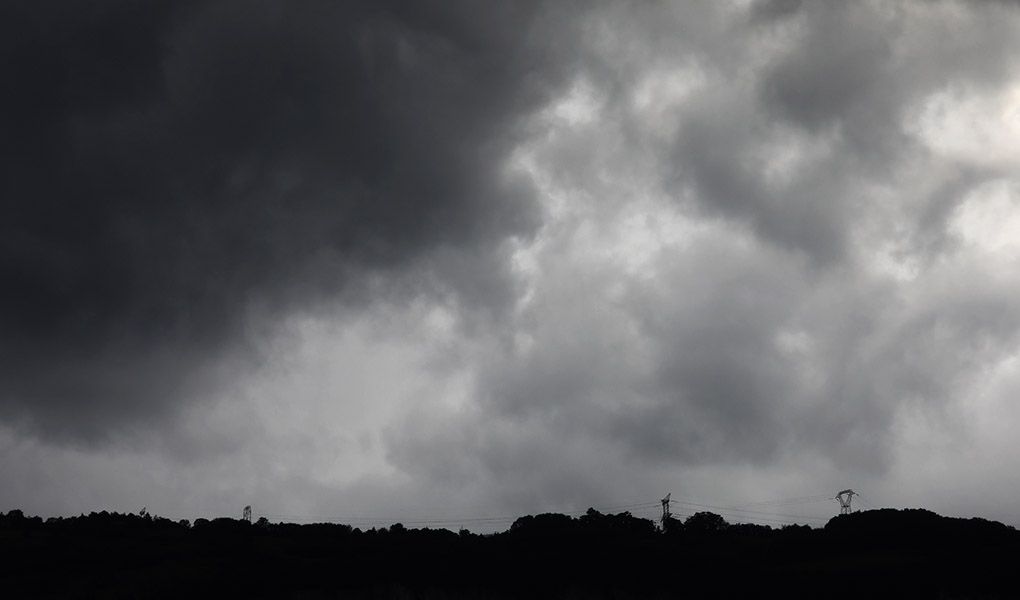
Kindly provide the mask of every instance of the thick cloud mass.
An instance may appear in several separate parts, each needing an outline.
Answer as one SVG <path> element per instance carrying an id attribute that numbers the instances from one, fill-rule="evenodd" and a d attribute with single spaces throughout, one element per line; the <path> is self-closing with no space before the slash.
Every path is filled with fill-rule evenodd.
<path id="1" fill-rule="evenodd" d="M 728 517 L 823 521 L 836 507 L 828 495 L 851 486 L 874 503 L 1018 520 L 1009 507 L 1016 494 L 1020 312 L 1020 7 L 1002 1 L 728 2 L 221 2 L 20 4 L 2 22 L 4 155 L 0 266 L 8 292 L 0 297 L 0 443 L 4 501 L 72 512 L 122 502 L 214 515 L 252 503 L 259 514 L 343 520 L 371 514 L 458 527 L 462 517 L 620 506 L 654 512 L 663 493 L 712 507 L 805 495 L 824 499 L 812 514 L 731 513 Z M 42 472 L 62 473 L 77 497 Z"/>
<path id="2" fill-rule="evenodd" d="M 0 267 L 6 292 L 0 297 L 0 408 L 8 417 L 27 413 L 38 427 L 73 436 L 93 436 L 116 420 L 158 416 L 175 399 L 201 390 L 204 370 L 241 341 L 246 311 L 257 310 L 262 318 L 341 293 L 358 297 L 364 271 L 400 271 L 441 247 L 481 256 L 483 278 L 500 280 L 499 240 L 533 231 L 536 215 L 528 187 L 503 173 L 502 160 L 514 141 L 520 117 L 546 99 L 559 81 L 562 62 L 547 30 L 554 15 L 535 4 L 312 2 L 14 3 L 3 20 L 3 172 Z"/>
<path id="3" fill-rule="evenodd" d="M 1020 17 L 1014 6 L 945 3 L 861 3 L 756 3 L 750 11 L 713 5 L 662 4 L 631 12 L 612 6 L 586 21 L 586 61 L 570 94 L 546 114 L 547 134 L 527 146 L 528 168 L 552 200 L 541 240 L 530 248 L 532 291 L 520 304 L 514 342 L 497 345 L 478 371 L 475 391 L 483 409 L 439 417 L 431 430 L 415 425 L 393 439 L 394 461 L 429 478 L 456 480 L 450 465 L 495 481 L 540 480 L 534 487 L 554 487 L 566 477 L 575 487 L 559 498 L 620 497 L 620 481 L 688 475 L 698 468 L 725 470 L 748 464 L 766 473 L 809 456 L 823 457 L 828 467 L 801 474 L 816 481 L 878 480 L 899 468 L 905 413 L 961 440 L 973 434 L 965 406 L 988 372 L 1010 362 L 1020 339 L 1015 244 L 989 251 L 981 237 L 1019 235 L 1008 223 L 962 231 L 961 213 L 982 210 L 996 188 L 1015 209 L 1016 159 L 989 161 L 995 147 L 961 153 L 972 131 L 940 132 L 961 110 L 951 104 L 934 118 L 930 107 L 949 91 L 1006 98 L 973 120 L 1016 128 L 1016 35 Z M 527 431 L 526 443 L 505 434 L 508 426 Z M 468 465 L 451 459 L 456 453 L 481 457 Z M 605 478 L 582 474 L 589 464 L 598 464 Z M 423 461 L 426 447 L 445 455 Z M 569 453 L 586 446 L 587 460 Z"/>

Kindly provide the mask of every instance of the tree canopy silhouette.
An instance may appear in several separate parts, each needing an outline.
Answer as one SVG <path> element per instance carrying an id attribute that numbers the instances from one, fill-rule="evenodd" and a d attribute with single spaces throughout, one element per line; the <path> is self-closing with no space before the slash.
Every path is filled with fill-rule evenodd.
<path id="1" fill-rule="evenodd" d="M 835 517 L 823 528 L 791 525 L 780 528 L 744 523 L 731 524 L 718 514 L 702 511 L 658 531 L 653 522 L 627 513 L 606 514 L 590 509 L 579 517 L 550 513 L 520 517 L 507 531 L 486 535 L 442 529 L 412 529 L 400 524 L 364 531 L 349 525 L 325 523 L 302 525 L 222 518 L 173 521 L 159 516 L 102 512 L 67 518 L 26 517 L 19 509 L 0 515 L 0 579 L 8 590 L 27 590 L 24 595 L 46 597 L 89 596 L 142 597 L 218 596 L 364 597 L 503 598 L 536 597 L 640 597 L 675 596 L 703 589 L 724 597 L 776 592 L 786 597 L 816 597 L 820 589 L 831 597 L 857 598 L 880 589 L 882 595 L 1009 596 L 1015 592 L 1012 574 L 1020 554 L 1020 535 L 1012 527 L 980 519 L 951 519 L 923 510 L 879 510 Z M 658 576 L 674 572 L 682 564 L 684 577 Z M 833 580 L 846 585 L 834 590 Z"/>

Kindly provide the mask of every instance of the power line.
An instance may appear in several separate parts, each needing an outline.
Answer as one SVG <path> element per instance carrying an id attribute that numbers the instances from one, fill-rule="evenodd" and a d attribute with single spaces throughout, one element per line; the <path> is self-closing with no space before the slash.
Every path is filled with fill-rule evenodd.
<path id="1" fill-rule="evenodd" d="M 758 515 L 766 515 L 770 517 L 781 517 L 791 519 L 801 519 L 821 521 L 827 521 L 827 518 L 803 515 L 792 515 L 747 509 L 733 508 L 684 501 L 675 500 L 671 501 L 680 504 L 711 509 L 717 511 L 719 514 L 740 517 L 745 515 L 734 515 L 732 511 L 737 511 L 743 513 L 750 513 Z"/>
<path id="2" fill-rule="evenodd" d="M 866 508 L 873 510 L 879 508 L 859 494 L 857 494 L 858 501 L 863 502 Z"/>
<path id="3" fill-rule="evenodd" d="M 752 508 L 770 506 L 776 506 L 792 504 L 796 504 L 813 503 L 823 501 L 828 501 L 834 498 L 830 495 L 815 495 L 795 498 L 740 504 L 731 505 L 724 507 L 729 509 L 746 508 Z"/>
<path id="4" fill-rule="evenodd" d="M 297 514 L 286 511 L 274 512 L 270 510 L 251 515 L 269 519 L 302 523 L 337 523 L 360 527 L 384 526 L 400 523 L 408 526 L 429 527 L 492 527 L 511 524 L 521 516 L 516 514 L 459 516 L 436 515 L 432 516 L 396 511 L 386 514 Z M 670 499 L 670 503 L 692 508 L 676 511 L 677 516 L 686 517 L 698 508 L 705 508 L 716 512 L 735 522 L 767 522 L 788 524 L 809 521 L 825 521 L 824 517 L 773 512 L 768 508 L 833 500 L 831 496 L 816 495 L 721 506 Z M 616 514 L 626 511 L 636 517 L 655 521 L 661 501 L 638 501 L 590 507 L 602 514 Z M 558 512 L 567 516 L 579 516 L 585 514 L 590 508 L 579 508 Z M 208 514 L 196 518 L 215 517 Z"/>
<path id="5" fill-rule="evenodd" d="M 442 518 L 432 517 L 423 517 L 419 518 L 393 515 L 380 516 L 322 515 L 303 515 L 263 512 L 259 516 L 269 518 L 293 521 L 339 523 L 354 525 L 394 524 L 399 523 L 406 525 L 478 525 L 506 523 L 511 523 L 517 520 L 521 515 L 484 516 L 474 517 L 446 517 Z M 643 502 L 641 503 L 620 504 L 594 509 L 602 513 L 613 511 L 627 511 L 652 508 L 659 504 L 655 502 Z M 589 509 L 584 509 L 575 509 L 558 513 L 568 516 L 584 515 Z"/>

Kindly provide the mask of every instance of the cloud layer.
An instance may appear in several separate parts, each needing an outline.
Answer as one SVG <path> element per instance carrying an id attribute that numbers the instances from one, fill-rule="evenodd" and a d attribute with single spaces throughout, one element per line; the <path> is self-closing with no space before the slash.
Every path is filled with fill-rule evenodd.
<path id="1" fill-rule="evenodd" d="M 712 466 L 751 465 L 766 472 L 807 455 L 825 457 L 825 475 L 878 483 L 898 469 L 905 413 L 961 440 L 975 440 L 968 401 L 989 371 L 1012 360 L 1020 337 L 1015 243 L 989 251 L 982 240 L 1020 234 L 1010 222 L 986 220 L 965 234 L 967 218 L 994 203 L 1011 216 L 1016 212 L 1016 161 L 996 158 L 997 144 L 972 147 L 973 131 L 940 131 L 970 117 L 976 128 L 1017 127 L 1017 65 L 1011 47 L 1019 20 L 1015 7 L 958 4 L 814 4 L 774 13 L 761 3 L 751 10 L 665 5 L 634 12 L 607 9 L 586 20 L 586 61 L 570 93 L 543 113 L 542 132 L 520 154 L 547 197 L 545 226 L 526 254 L 531 292 L 520 303 L 512 342 L 495 346 L 476 372 L 477 412 L 438 417 L 435 431 L 401 432 L 394 457 L 410 471 L 426 468 L 423 478 L 446 477 L 455 455 L 477 456 L 471 476 L 493 473 L 496 481 L 531 481 L 537 472 L 561 481 L 557 468 L 583 473 L 588 460 L 612 474 L 602 482 L 586 473 L 578 494 L 615 495 L 620 471 L 664 475 Z M 444 459 L 421 462 L 425 448 L 444 448 Z M 967 102 L 988 102 L 986 114 L 964 114 Z M 590 459 L 577 459 L 568 449 L 588 444 Z M 475 432 L 451 448 L 447 442 L 466 429 Z M 510 422 L 528 436 L 501 436 Z"/>
<path id="2" fill-rule="evenodd" d="M 809 3 L 763 1 L 723 3 L 516 4 L 507 9 L 473 3 L 175 3 L 142 11 L 125 2 L 70 9 L 61 18 L 27 7 L 5 43 L 19 60 L 7 69 L 8 189 L 1 269 L 16 292 L 0 300 L 4 376 L 0 396 L 9 450 L 31 463 L 86 464 L 132 498 L 145 496 L 110 470 L 129 456 L 167 475 L 144 489 L 211 488 L 195 496 L 169 496 L 169 506 L 231 505 L 250 495 L 291 514 L 336 516 L 331 506 L 366 511 L 436 510 L 512 513 L 587 507 L 674 492 L 712 502 L 823 494 L 851 485 L 884 503 L 916 505 L 949 480 L 983 491 L 981 502 L 960 494 L 935 494 L 936 509 L 1009 518 L 994 500 L 1017 492 L 1001 475 L 1016 465 L 1008 426 L 1020 424 L 1007 400 L 1018 379 L 1020 228 L 1016 141 L 1020 133 L 1020 10 L 1008 3 L 918 2 Z M 11 499 L 54 495 L 49 483 L 24 483 Z M 108 440 L 138 430 L 132 450 Z M 68 450 L 66 441 L 91 441 L 93 449 Z"/>

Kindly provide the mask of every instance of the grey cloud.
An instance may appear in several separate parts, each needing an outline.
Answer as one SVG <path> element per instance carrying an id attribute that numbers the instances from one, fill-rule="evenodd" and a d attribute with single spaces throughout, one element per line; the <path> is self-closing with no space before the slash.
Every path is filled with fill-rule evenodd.
<path id="1" fill-rule="evenodd" d="M 789 19 L 749 22 L 745 31 L 700 9 L 603 15 L 613 32 L 660 18 L 630 56 L 607 53 L 601 37 L 586 74 L 598 107 L 590 123 L 564 125 L 536 145 L 537 160 L 556 186 L 557 200 L 582 207 L 576 211 L 597 232 L 600 224 L 627 217 L 641 194 L 672 196 L 673 205 L 653 213 L 667 219 L 674 212 L 717 233 L 679 233 L 685 239 L 662 246 L 646 278 L 584 254 L 604 252 L 597 236 L 586 246 L 571 225 L 547 226 L 534 295 L 513 330 L 530 340 L 522 349 L 495 335 L 475 380 L 479 411 L 391 437 L 397 463 L 412 473 L 416 464 L 455 464 L 458 455 L 485 456 L 488 438 L 508 422 L 534 428 L 538 437 L 501 451 L 520 457 L 520 464 L 473 462 L 470 473 L 499 479 L 532 469 L 541 473 L 552 452 L 534 454 L 529 449 L 586 441 L 637 470 L 664 463 L 692 469 L 719 464 L 781 465 L 792 456 L 814 455 L 839 470 L 879 478 L 895 460 L 897 421 L 903 410 L 916 408 L 937 421 L 962 403 L 984 367 L 1010 355 L 1020 334 L 1015 291 L 955 242 L 947 225 L 967 193 L 997 174 L 936 157 L 909 133 L 905 121 L 927 96 L 948 86 L 981 84 L 991 89 L 1007 85 L 1014 61 L 1005 31 L 1015 31 L 1020 15 L 961 3 L 909 3 L 886 11 L 880 3 L 811 3 Z M 648 122 L 627 98 L 642 72 L 635 57 L 668 55 L 679 69 L 693 57 L 706 77 L 666 112 L 676 119 L 676 135 L 663 142 L 656 126 L 669 120 Z M 666 34 L 699 23 L 702 36 L 728 31 L 739 50 L 713 53 L 682 36 Z M 897 279 L 875 266 L 882 249 L 872 244 L 888 243 L 905 262 L 917 261 L 914 279 Z M 962 31 L 948 43 L 963 53 L 950 56 L 930 33 L 948 10 Z M 771 175 L 768 152 L 793 149 L 803 154 L 779 177 Z M 409 451 L 443 439 L 450 462 Z M 589 469 L 599 452 L 576 459 L 578 472 Z M 781 28 L 775 35 L 795 34 L 778 45 L 761 28 Z M 945 169 L 921 182 L 917 170 Z M 467 440 L 452 435 L 452 429 L 472 429 Z"/>
<path id="2" fill-rule="evenodd" d="M 783 247 L 799 249 L 821 265 L 853 259 L 849 228 L 867 209 L 873 188 L 902 186 L 897 177 L 905 166 L 928 159 L 927 152 L 907 130 L 906 122 L 928 96 L 954 86 L 988 88 L 1003 85 L 1016 71 L 1015 53 L 1009 48 L 1016 11 L 995 7 L 974 8 L 961 3 L 906 3 L 895 8 L 879 3 L 813 3 L 798 13 L 798 21 L 754 24 L 744 32 L 743 53 L 717 53 L 701 57 L 711 78 L 707 87 L 673 110 L 681 122 L 665 173 L 678 195 L 686 186 L 694 190 L 694 198 L 704 210 L 748 222 L 762 238 Z M 789 181 L 770 185 L 760 153 L 762 141 L 789 127 L 814 153 Z M 930 219 L 963 199 L 962 193 L 947 199 L 938 191 L 923 203 L 933 208 L 919 212 L 920 220 L 907 224 L 908 234 L 929 240 L 928 248 L 939 247 L 946 221 Z M 974 184 L 998 174 L 972 171 Z M 952 165 L 932 164 L 931 169 L 954 169 Z M 755 60 L 763 65 L 755 71 L 748 68 Z"/>
<path id="3" fill-rule="evenodd" d="M 390 443 L 397 464 L 413 473 L 421 468 L 424 478 L 492 477 L 496 482 L 549 477 L 600 496 L 610 483 L 593 483 L 600 468 L 616 470 L 639 464 L 710 464 L 718 461 L 769 460 L 783 448 L 788 397 L 796 382 L 792 364 L 777 358 L 772 338 L 791 316 L 800 283 L 795 269 L 781 273 L 765 269 L 774 256 L 747 256 L 747 251 L 709 242 L 688 253 L 662 256 L 663 269 L 654 283 L 624 277 L 610 269 L 575 265 L 570 278 L 558 275 L 558 259 L 551 257 L 537 296 L 517 326 L 533 338 L 528 349 L 497 348 L 484 358 L 476 380 L 477 412 L 458 415 L 447 421 L 445 416 L 432 416 L 432 427 L 420 426 L 429 419 L 412 419 L 414 425 L 391 432 Z M 588 448 L 591 457 L 612 456 L 604 466 L 569 451 L 576 447 Z M 609 286 L 623 283 L 627 291 L 619 302 L 605 296 Z M 564 460 L 573 475 L 549 475 Z"/>
<path id="4" fill-rule="evenodd" d="M 760 0 L 752 4 L 750 17 L 752 21 L 762 21 L 767 22 L 774 19 L 788 17 L 797 12 L 803 4 L 802 0 Z"/>
<path id="5" fill-rule="evenodd" d="M 605 497 L 626 470 L 647 475 L 657 469 L 748 465 L 767 470 L 809 455 L 855 477 L 879 478 L 892 467 L 901 408 L 917 409 L 955 436 L 964 426 L 951 419 L 988 366 L 1011 354 L 1020 338 L 1016 291 L 980 273 L 969 277 L 956 273 L 941 273 L 910 291 L 885 281 L 837 273 L 818 280 L 812 269 L 789 263 L 759 246 L 741 251 L 710 243 L 680 255 L 664 256 L 656 282 L 626 279 L 626 300 L 620 303 L 590 294 L 611 277 L 619 284 L 620 274 L 577 272 L 572 280 L 544 280 L 532 314 L 518 326 L 534 338 L 529 350 L 494 349 L 478 374 L 475 410 L 419 414 L 389 431 L 387 442 L 393 464 L 422 481 L 454 486 L 484 482 L 487 490 L 512 480 L 513 484 L 498 494 L 505 503 L 517 497 L 517 507 L 543 505 L 527 495 L 545 493 L 566 481 L 570 485 L 556 497 L 576 499 L 578 489 L 595 498 Z"/>
<path id="6" fill-rule="evenodd" d="M 0 302 L 0 360 L 3 364 L 0 414 L 66 439 L 98 439 L 121 423 L 154 422 L 173 415 L 177 399 L 209 393 L 219 361 L 244 350 L 246 314 L 255 309 L 266 319 L 331 298 L 356 298 L 362 274 L 428 269 L 427 255 L 436 247 L 470 254 L 498 288 L 504 257 L 496 249 L 506 237 L 531 234 L 538 222 L 528 182 L 506 176 L 502 165 L 517 136 L 520 120 L 558 89 L 568 60 L 570 29 L 562 19 L 568 7 L 528 4 L 324 2 L 111 3 L 15 3 L 3 23 L 3 157 L 0 273 L 6 290 Z M 462 284 L 454 292 L 493 294 Z"/>
<path id="7" fill-rule="evenodd" d="M 717 215 L 747 221 L 762 238 L 783 247 L 803 253 L 820 264 L 837 262 L 846 258 L 847 240 L 842 225 L 847 195 L 838 185 L 848 177 L 842 165 L 823 165 L 817 172 L 804 174 L 778 190 L 765 184 L 763 169 L 747 158 L 756 134 L 768 126 L 758 122 L 751 106 L 737 104 L 725 98 L 711 97 L 691 110 L 679 134 L 671 156 L 675 161 L 676 173 L 670 177 L 679 181 L 679 187 L 692 189 L 702 211 L 709 215 Z"/>
<path id="8" fill-rule="evenodd" d="M 708 244 L 665 267 L 656 290 L 635 290 L 639 299 L 633 309 L 643 324 L 645 335 L 652 340 L 655 358 L 656 404 L 637 420 L 652 431 L 665 427 L 669 433 L 643 440 L 640 426 L 629 432 L 646 453 L 692 462 L 720 459 L 728 454 L 767 462 L 784 446 L 789 436 L 790 401 L 797 391 L 796 363 L 778 353 L 776 339 L 793 315 L 805 286 L 795 271 L 777 265 L 776 257 L 752 257 L 727 247 Z"/>
<path id="9" fill-rule="evenodd" d="M 894 26 L 864 5 L 830 3 L 826 5 L 815 5 L 813 10 L 807 11 L 809 23 L 803 27 L 805 39 L 798 41 L 763 77 L 763 95 L 765 102 L 781 115 L 811 129 L 823 128 L 837 121 L 853 117 L 856 111 L 871 108 L 870 98 L 878 91 L 889 88 L 885 84 L 886 73 L 893 65 L 893 41 L 897 33 Z M 855 119 L 854 126 L 866 123 L 866 117 Z M 873 118 L 886 116 L 884 112 L 868 115 Z M 855 132 L 847 128 L 846 135 L 853 136 Z"/>

